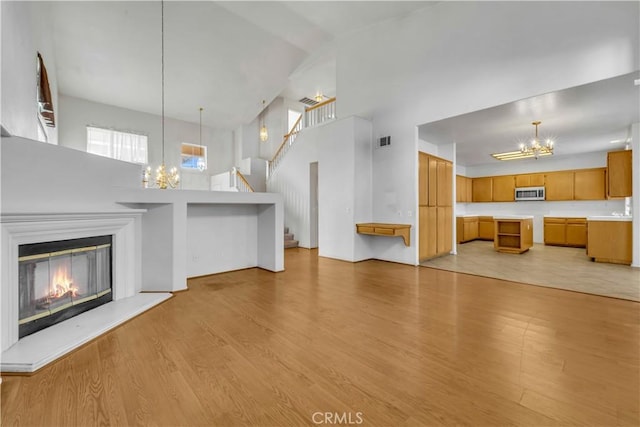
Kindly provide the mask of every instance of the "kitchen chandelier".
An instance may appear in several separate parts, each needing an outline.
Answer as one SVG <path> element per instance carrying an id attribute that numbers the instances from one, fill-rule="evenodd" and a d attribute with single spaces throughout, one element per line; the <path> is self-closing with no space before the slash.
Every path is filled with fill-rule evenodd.
<path id="1" fill-rule="evenodd" d="M 498 160 L 511 160 L 529 158 L 533 158 L 537 159 L 542 156 L 552 155 L 554 151 L 554 142 L 552 139 L 548 138 L 543 141 L 541 141 L 538 135 L 538 127 L 541 123 L 541 121 L 535 121 L 531 124 L 535 126 L 535 135 L 528 145 L 523 143 L 520 144 L 520 150 L 501 153 L 495 153 L 491 155 Z"/>

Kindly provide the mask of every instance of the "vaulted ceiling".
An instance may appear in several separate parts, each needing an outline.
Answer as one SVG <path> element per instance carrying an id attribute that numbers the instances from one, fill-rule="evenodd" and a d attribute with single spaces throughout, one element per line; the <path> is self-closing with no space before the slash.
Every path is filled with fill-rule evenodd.
<path id="1" fill-rule="evenodd" d="M 263 99 L 269 102 L 281 94 L 292 99 L 315 95 L 316 91 L 335 96 L 335 56 L 330 45 L 337 38 L 347 33 L 427 6 L 426 2 L 379 1 L 371 2 L 301 2 L 257 1 L 253 2 L 165 1 L 164 8 L 165 115 L 194 123 L 198 120 L 199 106 L 204 108 L 203 122 L 212 127 L 231 129 L 253 120 L 261 110 Z M 161 1 L 70 1 L 52 3 L 55 51 L 59 93 L 129 109 L 156 114 L 161 113 L 161 86 L 162 36 Z"/>

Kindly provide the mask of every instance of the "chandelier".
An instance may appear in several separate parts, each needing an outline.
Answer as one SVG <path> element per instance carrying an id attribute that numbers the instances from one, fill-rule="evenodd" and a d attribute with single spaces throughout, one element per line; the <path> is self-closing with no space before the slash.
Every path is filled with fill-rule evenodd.
<path id="1" fill-rule="evenodd" d="M 206 162 L 204 157 L 205 151 L 202 145 L 202 113 L 203 109 L 201 106 L 199 109 L 200 116 L 199 117 L 199 154 L 197 162 L 197 169 L 201 172 L 203 172 L 206 168 Z"/>
<path id="2" fill-rule="evenodd" d="M 531 156 L 537 159 L 540 155 L 549 155 L 553 154 L 554 146 L 554 142 L 549 137 L 543 141 L 540 140 L 538 136 L 538 127 L 541 123 L 541 121 L 535 121 L 531 124 L 535 126 L 535 137 L 531 141 L 529 146 L 523 143 L 520 145 L 520 149 L 521 153 Z"/>
<path id="3" fill-rule="evenodd" d="M 173 167 L 167 171 L 165 164 L 165 109 L 164 78 L 165 74 L 164 65 L 164 1 L 161 1 L 161 96 L 162 150 L 162 164 L 156 169 L 154 182 L 159 189 L 176 188 L 180 181 L 180 177 L 176 167 Z M 151 172 L 151 167 L 149 166 L 143 171 L 143 185 L 145 188 L 149 188 L 149 180 Z"/>
<path id="4" fill-rule="evenodd" d="M 261 125 L 259 133 L 260 140 L 265 143 L 268 139 L 268 131 L 264 120 L 265 100 L 262 101 L 263 106 L 263 110 L 261 114 Z"/>

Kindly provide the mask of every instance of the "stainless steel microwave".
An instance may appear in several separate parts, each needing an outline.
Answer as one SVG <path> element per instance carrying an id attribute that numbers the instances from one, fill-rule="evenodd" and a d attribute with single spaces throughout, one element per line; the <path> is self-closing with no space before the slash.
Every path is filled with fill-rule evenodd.
<path id="1" fill-rule="evenodd" d="M 545 200 L 545 187 L 524 187 L 520 188 L 515 188 L 515 201 L 524 201 Z"/>

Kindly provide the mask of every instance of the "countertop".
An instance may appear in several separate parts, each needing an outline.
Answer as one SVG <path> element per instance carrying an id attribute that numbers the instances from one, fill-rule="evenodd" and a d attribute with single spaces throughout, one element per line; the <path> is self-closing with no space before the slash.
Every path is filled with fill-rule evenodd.
<path id="1" fill-rule="evenodd" d="M 532 215 L 494 215 L 493 218 L 495 220 L 515 220 L 528 219 L 532 219 L 535 217 Z"/>
<path id="2" fill-rule="evenodd" d="M 618 216 L 609 215 L 605 216 L 587 216 L 587 221 L 632 221 L 632 216 Z"/>

